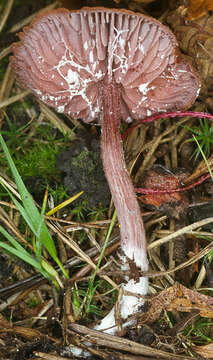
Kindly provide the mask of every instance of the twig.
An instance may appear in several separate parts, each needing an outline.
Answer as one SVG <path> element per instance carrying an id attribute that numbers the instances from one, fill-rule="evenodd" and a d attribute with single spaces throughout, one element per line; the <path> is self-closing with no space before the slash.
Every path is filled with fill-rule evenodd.
<path id="1" fill-rule="evenodd" d="M 73 323 L 68 326 L 71 331 L 71 333 L 75 333 L 79 334 L 84 335 L 85 339 L 86 340 L 99 346 L 104 346 L 108 348 L 119 350 L 124 351 L 122 352 L 129 353 L 139 355 L 152 356 L 158 359 L 158 358 L 179 360 L 181 359 L 187 360 L 191 360 L 194 358 L 185 356 L 177 355 L 173 353 L 169 353 L 146 346 L 137 343 L 130 340 L 126 339 L 113 335 L 114 336 L 99 331 L 88 328 L 84 326 Z"/>

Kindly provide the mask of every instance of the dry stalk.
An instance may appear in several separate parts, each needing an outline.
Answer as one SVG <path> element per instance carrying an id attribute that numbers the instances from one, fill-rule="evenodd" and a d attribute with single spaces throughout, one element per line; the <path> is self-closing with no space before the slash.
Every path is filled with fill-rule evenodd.
<path id="1" fill-rule="evenodd" d="M 51 4 L 46 7 L 43 8 L 37 12 L 24 19 L 12 27 L 9 31 L 10 32 L 16 32 L 23 28 L 25 26 L 29 24 L 37 15 L 50 10 L 57 8 L 59 5 L 60 4 L 59 1 L 55 1 L 55 2 Z"/>
<path id="2" fill-rule="evenodd" d="M 31 91 L 25 90 L 27 91 L 24 91 L 17 95 L 11 97 L 7 99 L 0 102 L 0 109 L 7 106 L 12 104 L 22 99 L 31 93 L 29 92 Z"/>
<path id="3" fill-rule="evenodd" d="M 7 20 L 12 8 L 14 0 L 8 0 L 6 4 L 2 15 L 0 21 L 0 32 L 1 32 L 3 28 L 6 23 Z"/>
<path id="4" fill-rule="evenodd" d="M 69 134 L 69 138 L 73 141 L 76 137 L 75 133 L 64 123 L 60 117 L 55 114 L 51 109 L 39 101 L 40 108 L 42 113 L 50 122 L 54 126 L 61 132 L 65 134 Z"/>

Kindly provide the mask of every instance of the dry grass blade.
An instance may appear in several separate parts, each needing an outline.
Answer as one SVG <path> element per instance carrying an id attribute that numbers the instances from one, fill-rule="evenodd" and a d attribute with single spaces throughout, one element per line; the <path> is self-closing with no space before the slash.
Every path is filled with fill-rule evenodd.
<path id="1" fill-rule="evenodd" d="M 0 91 L 0 101 L 4 101 L 2 100 L 7 99 L 13 86 L 14 82 L 14 74 L 12 70 L 11 65 L 9 64 L 6 71 L 4 78 L 1 84 Z"/>
<path id="2" fill-rule="evenodd" d="M 185 262 L 181 264 L 170 270 L 153 273 L 151 272 L 146 272 L 147 276 L 152 277 L 156 277 L 163 276 L 174 273 L 175 272 L 179 270 L 189 266 L 206 256 L 212 249 L 213 247 L 212 243 L 211 243 L 208 245 L 197 254 Z M 198 286 L 195 287 L 198 288 Z"/>
<path id="3" fill-rule="evenodd" d="M 135 180 L 136 184 L 137 182 L 141 177 L 144 171 L 147 167 L 149 168 L 155 161 L 155 153 L 159 146 L 170 141 L 174 142 L 174 136 L 172 133 L 178 129 L 181 126 L 188 121 L 188 117 L 186 117 L 173 124 L 172 124 L 168 127 L 162 132 L 155 136 L 152 140 L 148 142 L 144 141 L 144 145 L 141 147 L 140 145 L 140 152 L 138 156 L 143 153 L 144 155 L 144 159 L 142 164 L 137 172 L 136 177 L 135 175 Z M 131 172 L 134 165 L 134 162 L 131 168 Z M 170 135 L 170 138 L 165 137 Z"/>
<path id="4" fill-rule="evenodd" d="M 7 189 L 19 199 L 21 199 L 21 198 L 20 194 L 17 191 L 17 187 L 14 182 L 12 182 L 5 174 L 4 176 L 0 175 L 0 181 Z"/>
<path id="5" fill-rule="evenodd" d="M 19 297 L 21 293 L 22 292 L 16 292 L 16 293 L 7 298 L 7 300 L 3 302 L 1 302 L 0 307 L 0 311 L 3 311 L 9 307 L 16 303 L 16 301 Z"/>
<path id="6" fill-rule="evenodd" d="M 1 17 L 0 22 L 0 32 L 1 32 L 7 20 L 13 5 L 14 0 L 8 0 L 8 1 L 4 9 L 4 11 Z"/>
<path id="7" fill-rule="evenodd" d="M 11 219 L 4 210 L 4 209 L 0 207 L 0 219 L 5 226 L 6 228 L 10 229 L 15 236 L 19 239 L 20 243 L 24 244 L 26 247 L 32 250 L 33 250 L 33 248 L 29 242 L 25 239 L 15 225 L 14 221 L 12 220 Z"/>
<path id="8" fill-rule="evenodd" d="M 13 294 L 17 294 L 20 290 L 23 291 L 31 287 L 39 286 L 42 282 L 46 281 L 43 277 L 38 274 L 17 282 L 15 284 L 9 285 L 7 287 L 0 289 L 0 296 L 2 297 L 9 296 Z M 77 265 L 81 264 L 82 260 L 80 257 L 75 256 L 68 260 L 64 266 L 66 269 L 71 268 Z M 70 281 L 74 281 L 77 280 L 77 277 L 84 276 L 87 271 L 91 269 L 91 265 L 88 265 L 83 268 L 81 273 L 81 270 L 70 279 Z M 116 237 L 109 241 L 110 242 L 106 245 L 112 250 L 119 245 L 119 239 Z M 92 247 L 94 248 L 89 249 L 86 254 L 90 257 L 95 257 L 95 256 L 99 258 L 99 253 L 96 247 Z M 5 307 L 9 306 L 11 302 L 7 301 L 5 305 Z M 106 255 L 108 252 L 108 250 L 106 250 Z"/>
<path id="9" fill-rule="evenodd" d="M 92 268 L 90 264 L 88 264 L 81 269 L 68 280 L 69 282 L 73 282 L 72 283 L 86 275 L 91 269 Z M 105 256 L 109 255 L 110 254 L 118 248 L 119 244 L 120 243 L 114 243 L 116 244 L 112 245 L 105 250 L 104 255 Z M 93 260 L 95 264 L 97 264 L 100 257 L 100 254 L 98 254 Z"/>
<path id="10" fill-rule="evenodd" d="M 183 234 L 189 233 L 193 230 L 197 228 L 201 227 L 207 224 L 209 224 L 213 222 L 213 217 L 210 217 L 205 219 L 194 223 L 190 225 L 186 226 L 179 230 L 178 230 L 171 234 L 161 239 L 155 241 L 148 245 L 148 250 L 152 249 L 168 242 Z"/>
<path id="11" fill-rule="evenodd" d="M 12 104 L 22 99 L 31 93 L 29 92 L 31 91 L 26 90 L 28 91 L 23 91 L 23 92 L 17 95 L 11 97 L 5 100 L 0 102 L 0 109 L 7 106 Z"/>
<path id="12" fill-rule="evenodd" d="M 147 167 L 149 163 L 150 164 L 152 158 L 154 153 L 158 147 L 163 137 L 163 134 L 159 136 L 155 139 L 154 140 L 151 147 L 150 147 L 148 152 L 145 157 L 143 163 L 140 168 L 140 176 Z"/>
<path id="13" fill-rule="evenodd" d="M 58 234 L 59 238 L 67 245 L 76 253 L 94 269 L 96 269 L 96 265 L 95 264 L 87 254 L 73 241 L 71 237 L 70 237 L 66 234 L 64 234 L 62 230 L 58 227 L 54 226 L 50 223 L 48 223 L 48 227 Z M 120 289 L 119 288 L 115 282 L 108 276 L 106 275 L 102 275 L 100 270 L 98 270 L 98 274 L 116 289 Z"/>
<path id="14" fill-rule="evenodd" d="M 48 6 L 43 8 L 39 11 L 26 18 L 17 24 L 12 27 L 9 31 L 10 32 L 14 32 L 18 31 L 23 27 L 29 24 L 37 15 L 42 13 L 43 12 L 55 9 L 56 8 L 60 5 L 60 3 L 59 1 L 55 1 L 55 2 Z"/>
<path id="15" fill-rule="evenodd" d="M 76 137 L 75 133 L 71 131 L 71 129 L 53 112 L 50 108 L 43 104 L 44 103 L 39 102 L 41 111 L 43 114 L 50 122 L 51 123 L 58 128 L 58 130 L 65 134 L 69 134 L 69 138 L 73 141 Z"/>
<path id="16" fill-rule="evenodd" d="M 12 52 L 12 49 L 10 45 L 9 47 L 8 47 L 4 49 L 0 52 L 0 61 Z"/>

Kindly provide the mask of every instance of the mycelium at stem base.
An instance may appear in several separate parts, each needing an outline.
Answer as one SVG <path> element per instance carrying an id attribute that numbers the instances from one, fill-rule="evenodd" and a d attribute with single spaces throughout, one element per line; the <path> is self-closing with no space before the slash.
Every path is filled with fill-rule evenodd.
<path id="1" fill-rule="evenodd" d="M 122 263 L 122 269 L 130 272 L 132 277 L 126 278 L 126 283 L 122 285 L 123 289 L 139 295 L 143 295 L 147 294 L 148 286 L 148 279 L 139 275 L 139 271 L 146 271 L 148 267 L 145 232 L 139 205 L 136 198 L 134 189 L 130 177 L 126 168 L 120 132 L 120 98 L 119 89 L 113 78 L 106 76 L 101 89 L 102 95 L 103 113 L 102 122 L 101 145 L 102 160 L 105 173 L 111 192 L 120 225 L 121 243 L 121 252 L 120 259 Z M 143 303 L 139 297 L 124 295 L 121 300 L 120 307 L 120 316 L 123 321 L 129 316 L 134 314 Z M 115 313 L 114 308 L 111 311 L 95 329 L 104 330 L 111 334 L 117 332 L 117 326 L 115 326 Z"/>

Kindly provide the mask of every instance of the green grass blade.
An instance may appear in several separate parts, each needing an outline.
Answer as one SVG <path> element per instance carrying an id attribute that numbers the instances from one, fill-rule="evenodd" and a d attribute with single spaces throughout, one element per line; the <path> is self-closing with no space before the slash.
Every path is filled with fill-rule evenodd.
<path id="1" fill-rule="evenodd" d="M 22 252 L 28 254 L 28 252 L 24 249 L 20 243 L 13 238 L 1 225 L 0 227 L 0 231 L 13 246 L 13 247 Z"/>
<path id="2" fill-rule="evenodd" d="M 90 307 L 91 302 L 96 288 L 95 289 L 94 284 L 95 278 L 100 267 L 102 260 L 103 259 L 105 250 L 109 240 L 114 226 L 116 221 L 117 215 L 117 214 L 116 210 L 115 210 L 112 217 L 105 241 L 102 249 L 94 272 L 89 282 L 87 294 L 86 305 L 85 303 L 86 312 L 88 312 Z"/>
<path id="3" fill-rule="evenodd" d="M 43 271 L 38 261 L 37 261 L 32 257 L 28 254 L 29 255 L 24 254 L 20 251 L 9 245 L 3 242 L 0 242 L 0 247 L 3 248 L 12 254 L 29 264 L 39 271 L 44 276 L 47 278 L 49 278 L 48 277 L 47 273 Z"/>
<path id="4" fill-rule="evenodd" d="M 31 219 L 35 229 L 38 229 L 40 225 L 41 219 L 40 213 L 39 212 L 30 194 L 26 188 L 18 172 L 10 154 L 5 142 L 4 141 L 2 136 L 0 134 L 0 142 L 4 151 L 6 157 L 10 166 L 10 168 L 14 177 L 24 207 L 28 215 Z M 51 240 L 50 236 L 47 235 L 48 230 L 46 228 L 45 223 L 42 227 L 41 234 L 41 239 L 45 240 L 43 243 L 53 258 L 57 256 L 55 245 L 53 241 Z"/>
<path id="5" fill-rule="evenodd" d="M 203 158 L 207 168 L 208 168 L 208 170 L 212 180 L 213 182 L 213 173 L 211 168 L 205 155 L 196 137 L 193 135 L 194 139 L 196 143 Z"/>
<path id="6" fill-rule="evenodd" d="M 49 280 L 53 282 L 56 287 L 59 288 L 58 284 L 62 287 L 64 286 L 61 282 L 57 272 L 53 267 L 44 260 L 41 257 L 41 260 L 36 259 L 23 248 L 18 241 L 16 241 L 1 225 L 0 227 L 0 233 L 2 233 L 5 237 L 12 245 L 12 246 L 0 241 L 0 246 L 12 254 L 31 265 L 32 266 L 36 269 L 45 277 Z"/>
<path id="7" fill-rule="evenodd" d="M 38 239 L 43 245 L 47 250 L 56 263 L 58 264 L 62 271 L 65 276 L 68 277 L 67 273 L 60 261 L 57 255 L 56 247 L 52 238 L 41 215 L 38 210 L 30 194 L 26 188 L 16 167 L 14 163 L 4 140 L 0 133 L 0 142 L 8 162 L 20 194 L 23 205 L 24 211 L 22 209 L 22 215 L 30 225 L 31 224 L 30 228 L 34 227 L 34 233 L 39 231 L 39 235 Z M 24 213 L 28 215 L 24 216 Z"/>
<path id="8" fill-rule="evenodd" d="M 117 215 L 116 209 L 113 214 L 107 234 L 103 247 L 101 251 L 99 259 L 91 281 L 94 282 L 94 280 L 100 267 L 100 265 L 102 261 L 106 247 L 110 238 L 112 231 L 116 221 Z"/>

